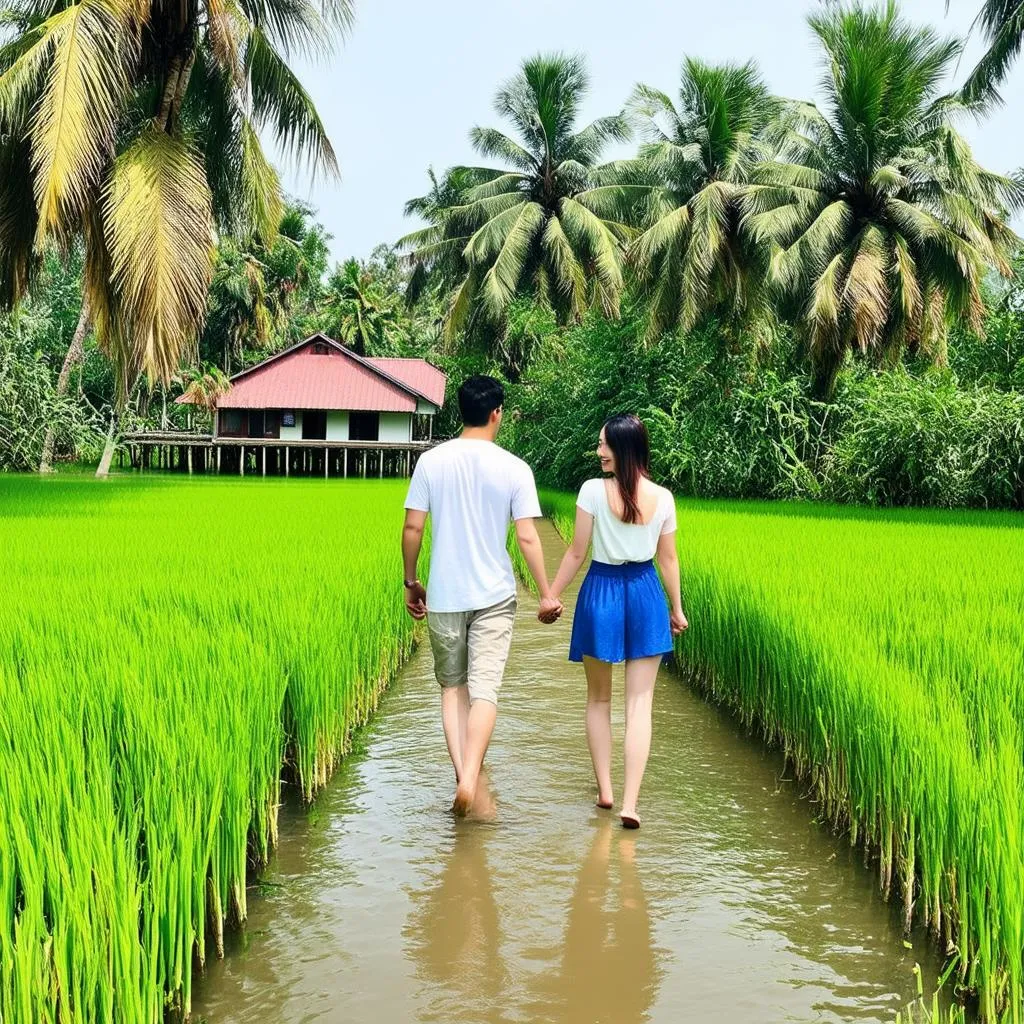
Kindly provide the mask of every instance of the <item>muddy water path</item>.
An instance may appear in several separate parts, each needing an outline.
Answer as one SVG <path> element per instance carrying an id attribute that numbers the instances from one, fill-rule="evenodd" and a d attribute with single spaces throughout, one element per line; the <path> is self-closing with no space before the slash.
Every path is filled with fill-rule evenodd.
<path id="1" fill-rule="evenodd" d="M 571 607 L 554 628 L 536 622 L 534 599 L 523 593 L 488 766 L 498 815 L 493 822 L 455 821 L 448 812 L 453 784 L 442 737 L 430 652 L 422 645 L 391 688 L 360 746 L 312 808 L 283 810 L 279 846 L 251 901 L 247 926 L 230 938 L 225 959 L 209 963 L 194 992 L 194 1016 L 214 1024 L 371 1021 L 451 1024 L 695 1022 L 889 1022 L 914 993 L 914 961 L 934 980 L 940 964 L 922 939 L 910 951 L 860 854 L 812 820 L 813 809 L 786 775 L 781 753 L 770 751 L 666 671 L 657 684 L 654 711 L 654 747 L 641 798 L 642 830 L 629 834 L 610 813 L 597 810 L 583 727 L 583 670 L 566 662 Z M 621 752 L 622 670 L 616 676 L 612 720 Z M 546 522 L 542 533 L 552 570 L 563 547 Z"/>

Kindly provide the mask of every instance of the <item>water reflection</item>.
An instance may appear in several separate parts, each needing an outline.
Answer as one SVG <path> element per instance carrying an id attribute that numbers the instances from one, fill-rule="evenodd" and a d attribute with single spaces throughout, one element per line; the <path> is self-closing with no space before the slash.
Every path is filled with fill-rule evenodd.
<path id="1" fill-rule="evenodd" d="M 571 1024 L 637 1024 L 648 1020 L 658 987 L 659 977 L 648 904 L 636 862 L 637 850 L 636 837 L 623 834 L 607 817 L 598 824 L 589 850 L 583 861 L 568 905 L 559 967 L 544 978 L 541 987 L 543 1009 L 537 1007 L 532 1019 L 552 1019 Z"/>
<path id="2" fill-rule="evenodd" d="M 494 802 L 487 776 L 482 775 L 476 820 L 457 823 L 438 875 L 427 886 L 411 893 L 413 909 L 403 929 L 406 950 L 415 965 L 417 978 L 422 983 L 425 1008 L 419 1019 L 426 1021 L 483 1021 L 503 1024 L 507 1021 L 502 1000 L 509 981 L 502 957 L 503 931 L 488 858 L 488 843 L 495 831 L 478 818 L 494 814 Z"/>

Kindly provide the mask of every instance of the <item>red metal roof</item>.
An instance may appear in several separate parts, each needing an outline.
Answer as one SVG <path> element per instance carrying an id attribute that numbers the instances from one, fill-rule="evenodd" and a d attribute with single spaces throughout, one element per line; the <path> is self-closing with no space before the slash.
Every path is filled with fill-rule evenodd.
<path id="1" fill-rule="evenodd" d="M 310 409 L 394 412 L 414 412 L 421 396 L 439 407 L 443 404 L 446 378 L 442 371 L 421 359 L 364 359 L 323 335 L 316 335 L 231 378 L 231 390 L 219 399 L 218 408 L 255 409 Z M 314 354 L 314 343 L 327 343 L 327 354 Z"/>
<path id="2" fill-rule="evenodd" d="M 446 374 L 425 360 L 413 358 L 381 358 L 375 357 L 365 360 L 405 384 L 439 407 L 443 405 L 446 385 Z"/>

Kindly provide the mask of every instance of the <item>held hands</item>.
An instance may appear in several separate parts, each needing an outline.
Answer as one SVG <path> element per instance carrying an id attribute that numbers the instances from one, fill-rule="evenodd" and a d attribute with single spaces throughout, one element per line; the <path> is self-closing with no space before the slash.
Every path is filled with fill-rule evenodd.
<path id="1" fill-rule="evenodd" d="M 546 597 L 540 600 L 538 612 L 538 620 L 545 624 L 552 624 L 560 617 L 564 609 L 562 602 L 556 598 Z"/>
<path id="2" fill-rule="evenodd" d="M 672 636 L 680 636 L 688 627 L 688 621 L 682 610 L 673 610 L 670 614 L 670 621 Z"/>
<path id="3" fill-rule="evenodd" d="M 427 616 L 426 595 L 425 587 L 417 580 L 413 586 L 405 588 L 405 606 L 408 613 L 414 620 L 422 620 Z"/>

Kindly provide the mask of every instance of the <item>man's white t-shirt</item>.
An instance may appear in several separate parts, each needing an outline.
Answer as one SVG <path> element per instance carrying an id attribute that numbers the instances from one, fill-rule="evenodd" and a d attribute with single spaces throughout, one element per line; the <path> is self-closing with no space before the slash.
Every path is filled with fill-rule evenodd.
<path id="1" fill-rule="evenodd" d="M 502 602 L 516 594 L 516 583 L 507 547 L 508 526 L 512 520 L 541 517 L 542 513 L 532 471 L 525 462 L 491 442 L 477 439 L 455 438 L 424 452 L 416 464 L 404 508 L 429 512 L 431 519 L 431 552 L 427 602 L 428 611 L 449 612 L 481 610 Z"/>

